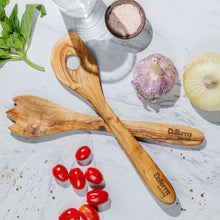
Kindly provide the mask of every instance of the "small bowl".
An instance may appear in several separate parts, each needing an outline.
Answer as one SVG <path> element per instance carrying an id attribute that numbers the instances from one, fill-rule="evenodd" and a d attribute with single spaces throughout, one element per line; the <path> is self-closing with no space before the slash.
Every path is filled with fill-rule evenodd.
<path id="1" fill-rule="evenodd" d="M 119 38 L 124 39 L 128 39 L 136 37 L 143 29 L 145 25 L 146 21 L 146 18 L 144 10 L 140 4 L 135 1 L 131 0 L 117 0 L 111 4 L 106 10 L 105 17 L 105 22 L 108 29 L 113 35 Z M 113 8 L 123 4 L 131 4 L 135 6 L 139 11 L 141 18 L 141 23 L 137 29 L 137 31 L 132 34 L 126 35 L 122 35 L 117 32 L 110 26 L 109 21 L 109 17 L 112 12 Z"/>

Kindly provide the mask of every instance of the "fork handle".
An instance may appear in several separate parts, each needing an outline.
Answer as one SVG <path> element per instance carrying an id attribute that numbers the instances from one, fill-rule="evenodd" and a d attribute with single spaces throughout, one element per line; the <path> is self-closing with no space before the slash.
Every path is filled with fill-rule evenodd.
<path id="1" fill-rule="evenodd" d="M 102 117 L 108 125 L 112 131 L 125 152 L 140 175 L 153 194 L 162 202 L 166 204 L 171 204 L 175 201 L 176 197 L 175 191 L 172 186 L 168 180 L 156 164 L 148 154 L 122 123 L 112 110 L 104 98 L 100 100 L 96 106 L 97 99 L 95 103 L 92 103 Z"/>

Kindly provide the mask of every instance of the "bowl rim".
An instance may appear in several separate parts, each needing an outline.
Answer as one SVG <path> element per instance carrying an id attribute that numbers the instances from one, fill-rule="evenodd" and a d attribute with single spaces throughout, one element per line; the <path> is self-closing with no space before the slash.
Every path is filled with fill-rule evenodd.
<path id="1" fill-rule="evenodd" d="M 110 4 L 106 10 L 105 15 L 105 23 L 107 28 L 110 32 L 111 33 L 115 36 L 122 39 L 130 39 L 136 37 L 143 29 L 145 25 L 146 21 L 146 16 L 143 7 L 137 2 L 133 0 L 117 0 Z M 142 20 L 141 24 L 140 25 L 137 29 L 137 31 L 132 34 L 124 36 L 121 35 L 117 32 L 113 30 L 110 26 L 108 21 L 109 16 L 111 13 L 114 7 L 121 5 L 123 4 L 130 4 L 135 5 L 138 9 L 140 13 Z"/>

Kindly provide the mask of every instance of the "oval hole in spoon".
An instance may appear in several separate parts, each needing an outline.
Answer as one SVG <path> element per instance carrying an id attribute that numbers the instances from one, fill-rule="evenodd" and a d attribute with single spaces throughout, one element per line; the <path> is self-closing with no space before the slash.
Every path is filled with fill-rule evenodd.
<path id="1" fill-rule="evenodd" d="M 66 62 L 68 68 L 74 70 L 78 69 L 80 65 L 80 60 L 77 56 L 73 55 L 69 56 L 68 55 Z"/>

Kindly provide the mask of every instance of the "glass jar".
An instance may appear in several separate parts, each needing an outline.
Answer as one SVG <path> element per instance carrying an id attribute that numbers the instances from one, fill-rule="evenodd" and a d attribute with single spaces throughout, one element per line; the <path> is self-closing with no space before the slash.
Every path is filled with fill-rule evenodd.
<path id="1" fill-rule="evenodd" d="M 77 18 L 84 18 L 88 17 L 90 13 L 91 13 L 95 6 L 96 2 L 96 0 L 53 0 L 59 7 L 61 11 L 62 11 L 66 14 L 72 17 Z"/>

